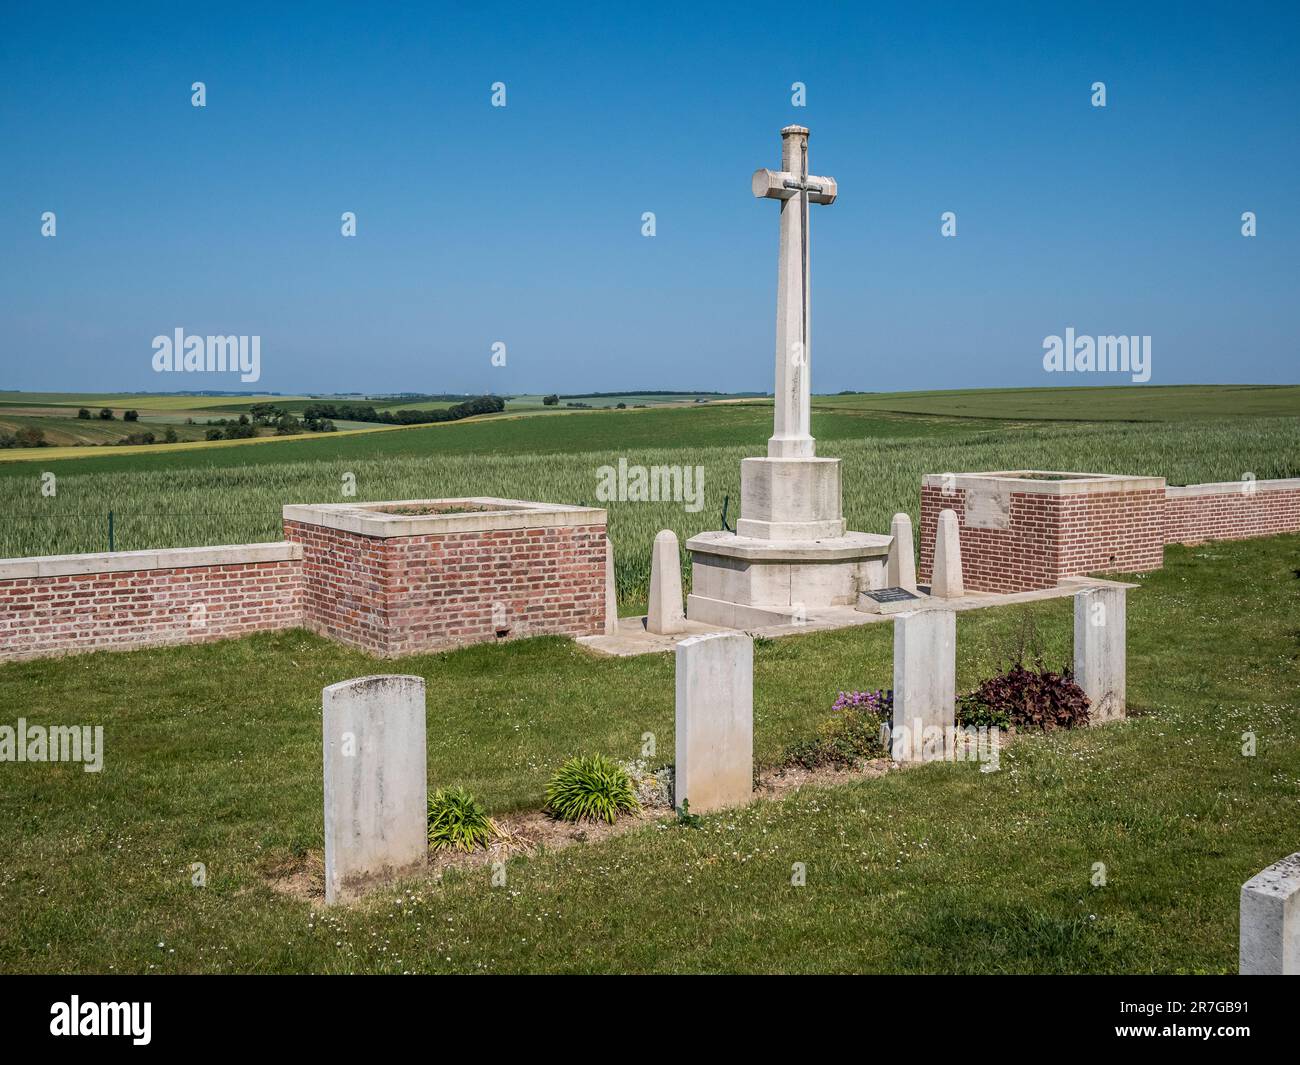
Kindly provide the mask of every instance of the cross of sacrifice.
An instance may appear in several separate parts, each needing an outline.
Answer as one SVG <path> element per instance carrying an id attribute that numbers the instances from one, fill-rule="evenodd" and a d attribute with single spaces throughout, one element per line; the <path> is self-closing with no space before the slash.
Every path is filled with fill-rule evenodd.
<path id="1" fill-rule="evenodd" d="M 752 177 L 753 196 L 781 200 L 776 342 L 776 367 L 774 433 L 768 444 L 768 458 L 807 458 L 815 456 L 815 443 L 810 431 L 809 251 L 809 203 L 830 205 L 837 197 L 836 180 L 808 174 L 808 128 L 794 125 L 782 129 L 782 171 L 759 168 Z"/>

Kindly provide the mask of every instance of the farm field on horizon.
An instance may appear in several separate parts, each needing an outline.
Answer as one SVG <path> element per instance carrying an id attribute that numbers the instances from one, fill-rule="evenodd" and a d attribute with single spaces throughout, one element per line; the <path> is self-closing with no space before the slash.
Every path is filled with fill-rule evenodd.
<path id="1" fill-rule="evenodd" d="M 107 548 L 110 510 L 118 551 L 278 540 L 282 505 L 487 494 L 603 506 L 609 510 L 622 612 L 644 611 L 651 541 L 661 528 L 673 529 L 682 544 L 693 533 L 721 527 L 724 502 L 734 524 L 739 498 L 738 460 L 761 452 L 770 428 L 771 401 L 747 399 L 729 403 L 676 405 L 644 410 L 578 411 L 521 419 L 499 416 L 426 426 L 200 445 L 191 448 L 91 449 L 69 457 L 49 449 L 12 453 L 0 470 L 0 557 L 70 553 Z M 919 481 L 923 474 L 968 469 L 1053 468 L 1163 476 L 1172 484 L 1300 476 L 1300 387 L 1189 386 L 1184 388 L 1119 388 L 1099 403 L 1115 417 L 1089 422 L 1077 420 L 1078 398 L 1068 389 L 814 396 L 813 434 L 842 458 L 846 469 L 845 513 L 854 527 L 881 528 L 900 510 L 919 520 Z M 679 502 L 605 502 L 597 499 L 600 468 L 618 462 L 703 468 L 700 497 L 689 511 Z M 49 470 L 58 476 L 58 496 L 40 495 L 40 475 Z M 987 416 L 950 416 L 947 411 L 974 407 Z M 689 590 L 689 563 L 683 552 L 683 573 Z M 352 484 L 356 496 L 341 496 L 344 483 Z"/>

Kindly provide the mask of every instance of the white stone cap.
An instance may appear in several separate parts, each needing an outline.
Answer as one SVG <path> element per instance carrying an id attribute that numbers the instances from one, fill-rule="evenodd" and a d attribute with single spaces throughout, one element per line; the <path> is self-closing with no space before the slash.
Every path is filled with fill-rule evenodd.
<path id="1" fill-rule="evenodd" d="M 1014 492 L 1050 495 L 1068 495 L 1138 491 L 1143 490 L 1165 490 L 1166 480 L 1161 477 L 1115 475 L 1062 471 L 1028 470 L 928 474 L 922 479 L 926 487 L 949 488 L 964 490 L 986 488 L 993 482 Z"/>
<path id="2" fill-rule="evenodd" d="M 823 466 L 838 465 L 842 463 L 842 459 L 837 457 L 817 456 L 749 456 L 741 459 L 742 467 L 746 464 L 758 464 L 779 467 L 786 464 L 792 468 L 812 466 Z"/>
<path id="3" fill-rule="evenodd" d="M 1300 852 L 1297 852 L 1266 868 L 1244 883 L 1241 890 L 1243 895 L 1247 894 L 1271 897 L 1286 900 L 1300 892 Z"/>
<path id="4" fill-rule="evenodd" d="M 381 689 L 397 684 L 407 684 L 417 687 L 423 692 L 426 680 L 420 675 L 380 674 L 354 678 L 330 685 L 322 689 L 323 697 L 341 693 L 352 693 L 372 688 Z"/>
<path id="5" fill-rule="evenodd" d="M 326 527 L 372 537 L 385 538 L 501 530 L 608 524 L 605 509 L 490 497 L 443 498 L 343 504 L 285 505 L 283 509 L 283 520 Z M 440 507 L 457 507 L 461 512 L 425 514 L 392 512 L 395 508 Z M 466 512 L 467 505 L 483 509 Z"/>
<path id="6" fill-rule="evenodd" d="M 752 643 L 752 635 L 742 631 L 719 631 L 708 633 L 696 634 L 677 641 L 674 648 L 688 648 L 700 643 L 722 639 L 739 640 Z"/>
<path id="7" fill-rule="evenodd" d="M 175 569 L 300 560 L 303 553 L 301 544 L 289 542 L 255 544 L 47 556 L 0 560 L 0 581 L 25 578 L 48 577 L 157 569 Z"/>
<path id="8" fill-rule="evenodd" d="M 825 562 L 869 558 L 882 558 L 887 555 L 892 536 L 851 532 L 843 536 L 814 540 L 772 540 L 741 536 L 723 530 L 700 533 L 689 539 L 685 546 L 688 551 L 755 561 Z"/>
<path id="9" fill-rule="evenodd" d="M 1176 498 L 1236 494 L 1246 496 L 1258 492 L 1300 490 L 1300 478 L 1295 478 L 1260 480 L 1244 478 L 1236 481 L 1209 483 L 1184 486 L 1168 486 L 1167 496 Z"/>
<path id="10" fill-rule="evenodd" d="M 1101 589 L 1138 589 L 1143 587 L 1139 584 L 1092 577 L 1067 577 L 1058 579 L 1057 586 L 1063 588 L 1074 588 L 1081 592 L 1096 588 Z"/>

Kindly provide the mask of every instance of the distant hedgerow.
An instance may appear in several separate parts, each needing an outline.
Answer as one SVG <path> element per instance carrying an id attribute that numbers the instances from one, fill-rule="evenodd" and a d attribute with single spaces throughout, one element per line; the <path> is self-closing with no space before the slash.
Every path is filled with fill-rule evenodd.
<path id="1" fill-rule="evenodd" d="M 546 806 L 552 814 L 565 821 L 600 820 L 613 823 L 621 813 L 637 811 L 640 807 L 631 778 L 625 769 L 606 757 L 598 755 L 574 757 L 564 763 L 548 784 L 546 790 Z"/>

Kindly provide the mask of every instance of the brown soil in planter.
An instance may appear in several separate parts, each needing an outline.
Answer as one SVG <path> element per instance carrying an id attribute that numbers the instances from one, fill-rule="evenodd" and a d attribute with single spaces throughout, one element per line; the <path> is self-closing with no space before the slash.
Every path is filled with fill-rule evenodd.
<path id="1" fill-rule="evenodd" d="M 461 504 L 417 504 L 406 506 L 389 506 L 372 508 L 376 513 L 419 516 L 434 515 L 478 514 L 498 511 L 505 508 L 481 505 Z"/>

